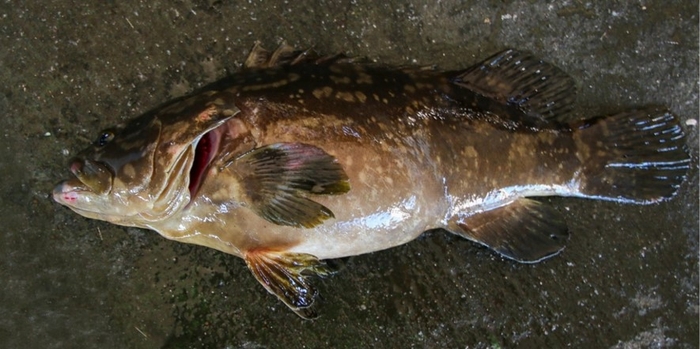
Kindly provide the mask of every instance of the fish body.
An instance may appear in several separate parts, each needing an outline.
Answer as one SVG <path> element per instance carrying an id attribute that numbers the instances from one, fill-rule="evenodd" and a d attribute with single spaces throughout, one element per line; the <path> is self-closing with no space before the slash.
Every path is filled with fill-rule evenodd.
<path id="1" fill-rule="evenodd" d="M 256 44 L 241 71 L 191 95 L 172 101 L 121 126 L 101 133 L 96 142 L 71 161 L 70 170 L 76 176 L 57 185 L 53 198 L 84 216 L 157 231 L 168 239 L 206 246 L 243 258 L 260 283 L 302 317 L 315 317 L 314 300 L 317 293 L 308 275 L 328 275 L 331 271 L 322 260 L 368 253 L 407 243 L 429 229 L 442 228 L 486 246 L 508 258 L 529 264 L 559 254 L 569 236 L 565 221 L 556 210 L 530 197 L 557 195 L 647 204 L 671 198 L 685 178 L 689 162 L 679 121 L 662 107 L 644 108 L 605 117 L 572 117 L 575 88 L 572 79 L 550 64 L 516 50 L 505 50 L 464 71 L 447 71 L 413 67 L 391 68 L 354 61 L 343 56 L 321 57 L 283 45 L 271 54 Z"/>

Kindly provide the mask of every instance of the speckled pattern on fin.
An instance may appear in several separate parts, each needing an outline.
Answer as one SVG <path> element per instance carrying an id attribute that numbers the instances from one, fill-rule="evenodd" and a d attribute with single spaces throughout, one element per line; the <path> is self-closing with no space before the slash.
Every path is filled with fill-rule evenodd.
<path id="1" fill-rule="evenodd" d="M 535 263 L 557 254 L 564 248 L 569 236 L 567 225 L 562 215 L 550 206 L 534 200 L 525 198 L 520 198 L 509 204 L 492 210 L 471 216 L 456 222 L 455 233 L 486 246 L 506 257 L 522 263 Z"/>
<path id="2" fill-rule="evenodd" d="M 334 272 L 322 261 L 311 255 L 307 254 L 270 251 L 253 251 L 245 254 L 245 261 L 255 277 L 265 288 L 268 292 L 275 295 L 300 317 L 307 319 L 312 319 L 317 317 L 315 302 L 318 292 L 309 282 L 309 276 L 327 276 Z"/>
<path id="3" fill-rule="evenodd" d="M 321 149 L 314 146 L 298 143 L 278 143 L 256 149 L 233 161 L 229 167 L 241 177 L 241 184 L 247 197 L 247 205 L 265 219 L 276 224 L 298 227 L 311 228 L 334 216 L 330 209 L 303 196 L 310 194 L 317 195 L 336 195 L 345 193 L 350 190 L 348 177 L 336 159 Z"/>
<path id="4" fill-rule="evenodd" d="M 542 127 L 552 122 L 564 124 L 570 121 L 569 113 L 572 109 L 576 97 L 575 84 L 572 78 L 558 68 L 531 55 L 513 49 L 509 49 L 499 53 L 468 69 L 452 81 L 456 84 L 469 89 L 483 96 L 505 105 L 516 107 L 526 115 L 523 122 L 532 127 Z"/>

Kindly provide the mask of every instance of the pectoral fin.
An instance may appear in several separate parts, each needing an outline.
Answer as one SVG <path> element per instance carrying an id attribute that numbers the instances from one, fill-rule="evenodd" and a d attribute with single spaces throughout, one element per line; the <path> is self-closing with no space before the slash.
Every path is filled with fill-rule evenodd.
<path id="1" fill-rule="evenodd" d="M 334 216 L 330 209 L 306 197 L 306 195 L 336 195 L 346 193 L 350 188 L 347 175 L 335 158 L 319 148 L 301 143 L 279 143 L 256 149 L 233 161 L 231 168 L 240 178 L 240 182 L 244 192 L 247 205 L 263 218 L 275 224 L 298 227 L 311 228 Z"/>
<path id="2" fill-rule="evenodd" d="M 300 317 L 310 320 L 318 316 L 314 306 L 318 292 L 309 282 L 309 276 L 326 276 L 332 274 L 330 268 L 323 262 L 311 255 L 307 254 L 270 251 L 255 251 L 246 253 L 245 261 L 257 280 L 263 285 L 268 292 L 275 295 Z"/>
<path id="3" fill-rule="evenodd" d="M 468 239 L 482 244 L 492 249 L 507 258 L 524 263 L 535 263 L 557 254 L 564 248 L 569 236 L 567 226 L 561 214 L 550 206 L 531 199 L 521 198 L 501 207 L 488 211 L 457 220 L 454 224 L 453 230 L 458 234 Z"/>

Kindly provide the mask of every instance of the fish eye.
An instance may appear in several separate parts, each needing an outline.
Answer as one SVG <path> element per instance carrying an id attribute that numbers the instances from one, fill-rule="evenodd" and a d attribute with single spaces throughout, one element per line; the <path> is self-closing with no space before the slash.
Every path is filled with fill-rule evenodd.
<path id="1" fill-rule="evenodd" d="M 96 143 L 96 145 L 101 147 L 105 145 L 114 139 L 114 132 L 110 131 L 103 131 L 97 139 L 95 143 Z"/>

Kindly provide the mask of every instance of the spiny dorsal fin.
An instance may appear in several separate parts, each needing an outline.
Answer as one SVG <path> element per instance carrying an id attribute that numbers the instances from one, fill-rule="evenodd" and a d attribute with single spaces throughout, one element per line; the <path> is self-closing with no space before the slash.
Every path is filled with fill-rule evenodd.
<path id="1" fill-rule="evenodd" d="M 453 227 L 454 232 L 468 239 L 484 245 L 506 257 L 522 263 L 535 263 L 557 254 L 564 248 L 569 236 L 567 225 L 562 215 L 550 206 L 534 200 L 525 198 L 520 198 L 508 204 L 492 210 L 470 216 L 459 221 Z"/>
<path id="2" fill-rule="evenodd" d="M 273 53 L 263 48 L 260 42 L 256 41 L 247 58 L 243 66 L 244 69 L 256 69 L 273 68 L 287 66 L 292 66 L 304 63 L 309 63 L 319 65 L 327 65 L 339 63 L 350 63 L 365 62 L 365 60 L 352 58 L 342 53 L 334 55 L 325 56 L 321 56 L 312 49 L 302 50 L 297 50 L 283 41 Z"/>
<path id="3" fill-rule="evenodd" d="M 367 59 L 361 58 L 350 57 L 343 53 L 321 57 L 317 57 L 314 62 L 314 64 L 321 65 L 342 64 L 365 63 L 369 62 Z"/>
<path id="4" fill-rule="evenodd" d="M 260 42 L 256 41 L 249 55 L 244 63 L 244 68 L 247 69 L 272 68 L 292 64 L 295 62 L 299 62 L 300 57 L 305 57 L 305 52 L 296 50 L 285 42 L 283 41 L 273 53 L 263 48 Z"/>
<path id="5" fill-rule="evenodd" d="M 526 115 L 526 122 L 531 126 L 540 127 L 553 122 L 565 124 L 572 120 L 569 114 L 572 109 L 576 97 L 575 84 L 572 78 L 558 68 L 529 54 L 511 49 L 499 53 L 468 69 L 454 79 L 454 83 L 500 103 L 517 108 Z"/>
<path id="6" fill-rule="evenodd" d="M 261 217 L 275 224 L 298 227 L 311 228 L 334 216 L 330 209 L 306 197 L 306 195 L 336 195 L 346 193 L 350 189 L 347 175 L 335 158 L 319 148 L 301 143 L 278 143 L 256 149 L 233 161 L 228 167 L 240 177 L 240 184 L 244 191 L 246 204 Z"/>
<path id="7" fill-rule="evenodd" d="M 309 276 L 327 276 L 334 272 L 322 261 L 318 260 L 315 256 L 307 254 L 272 251 L 251 251 L 244 254 L 244 258 L 247 265 L 255 277 L 265 288 L 268 292 L 276 296 L 298 315 L 305 319 L 312 319 L 317 317 L 315 303 L 318 292 L 309 281 Z"/>
<path id="8" fill-rule="evenodd" d="M 265 50 L 261 45 L 260 41 L 256 41 L 251 49 L 249 54 L 243 66 L 244 69 L 260 68 L 264 66 L 268 62 L 270 55 L 269 51 Z"/>

